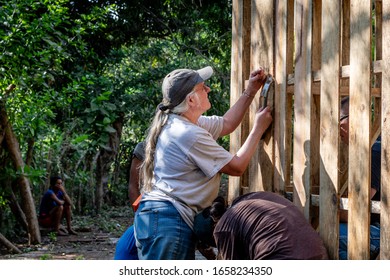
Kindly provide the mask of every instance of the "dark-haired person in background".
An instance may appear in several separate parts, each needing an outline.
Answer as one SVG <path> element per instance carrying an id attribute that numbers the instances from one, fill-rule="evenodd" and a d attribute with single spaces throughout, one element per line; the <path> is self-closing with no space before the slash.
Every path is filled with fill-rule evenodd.
<path id="1" fill-rule="evenodd" d="M 77 235 L 76 231 L 73 230 L 71 224 L 71 210 L 72 202 L 65 189 L 62 178 L 57 176 L 55 176 L 50 178 L 50 188 L 45 193 L 42 198 L 40 206 L 39 215 L 38 221 L 40 226 L 47 228 L 53 228 L 57 233 L 57 235 L 62 236 L 66 235 L 71 234 Z M 67 225 L 67 230 L 61 226 L 61 222 L 63 217 L 65 217 Z"/>

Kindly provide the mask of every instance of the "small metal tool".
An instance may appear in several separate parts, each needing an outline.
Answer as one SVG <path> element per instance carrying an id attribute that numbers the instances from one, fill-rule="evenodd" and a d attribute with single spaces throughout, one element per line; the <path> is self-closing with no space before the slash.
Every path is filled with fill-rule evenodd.
<path id="1" fill-rule="evenodd" d="M 261 96 L 263 96 L 263 102 L 262 109 L 266 108 L 267 106 L 268 98 L 268 94 L 274 80 L 272 76 L 273 75 L 268 74 L 266 80 L 266 81 L 263 87 L 261 92 Z M 264 139 L 267 131 L 270 129 L 268 128 L 263 134 L 261 138 L 262 139 Z"/>
<path id="2" fill-rule="evenodd" d="M 269 89 L 270 89 L 272 84 L 274 81 L 272 75 L 268 74 L 266 80 L 266 81 L 263 87 L 261 92 L 261 96 L 263 96 L 263 104 L 262 108 L 264 109 L 267 105 Z"/>

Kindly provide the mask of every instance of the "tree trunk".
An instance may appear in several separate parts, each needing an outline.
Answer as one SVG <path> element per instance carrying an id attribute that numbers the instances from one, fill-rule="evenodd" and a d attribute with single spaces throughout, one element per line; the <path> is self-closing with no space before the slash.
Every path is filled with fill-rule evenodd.
<path id="1" fill-rule="evenodd" d="M 101 151 L 97 159 L 96 172 L 96 203 L 95 205 L 96 209 L 96 213 L 99 213 L 103 204 L 105 192 L 107 188 L 108 183 L 109 173 L 110 166 L 114 160 L 116 155 L 118 152 L 121 136 L 123 125 L 123 115 L 113 123 L 113 126 L 116 131 L 115 133 L 110 133 L 108 148 L 99 150 Z"/>
<path id="2" fill-rule="evenodd" d="M 35 141 L 33 137 L 32 137 L 28 139 L 28 149 L 26 155 L 26 159 L 25 161 L 27 166 L 31 166 L 33 158 L 34 150 Z"/>
<path id="3" fill-rule="evenodd" d="M 2 144 L 4 137 L 5 132 L 1 126 L 0 129 L 0 152 L 1 150 Z"/>
<path id="4" fill-rule="evenodd" d="M 42 186 L 41 188 L 41 193 L 43 193 L 50 188 L 50 175 L 52 171 L 52 150 L 53 149 L 49 148 L 48 155 L 47 154 L 46 168 L 46 172 L 47 174 L 45 184 L 42 189 Z"/>
<path id="5" fill-rule="evenodd" d="M 5 138 L 5 130 L 1 124 L 0 122 L 0 156 L 4 145 L 3 146 L 3 142 L 6 142 L 2 140 L 6 139 Z M 2 106 L 2 103 L 0 103 L 0 106 Z"/>
<path id="6" fill-rule="evenodd" d="M 9 206 L 12 212 L 15 216 L 17 220 L 23 227 L 27 232 L 28 230 L 28 225 L 26 217 L 21 207 L 20 206 L 13 190 L 11 190 L 11 195 L 9 198 Z"/>
<path id="7" fill-rule="evenodd" d="M 35 206 L 30 187 L 30 184 L 26 176 L 21 175 L 18 180 L 19 188 L 22 200 L 23 209 L 27 219 L 30 242 L 34 244 L 41 242 L 41 238 Z M 0 101 L 0 124 L 3 128 L 5 132 L 5 139 L 8 151 L 10 155 L 12 161 L 16 170 L 23 170 L 25 165 L 22 158 L 18 142 L 12 130 L 11 126 L 9 122 L 7 113 L 5 109 L 5 105 L 4 101 Z"/>
<path id="8" fill-rule="evenodd" d="M 14 245 L 6 238 L 0 233 L 0 243 L 4 244 L 6 248 L 8 248 L 12 253 L 16 253 L 20 254 L 23 252 L 20 250 Z"/>
<path id="9" fill-rule="evenodd" d="M 97 159 L 96 170 L 96 180 L 95 201 L 95 206 L 96 214 L 100 213 L 101 208 L 103 204 L 104 183 L 104 179 L 108 177 L 104 174 L 105 172 L 105 165 L 104 160 L 105 150 L 101 150 L 99 155 Z"/>

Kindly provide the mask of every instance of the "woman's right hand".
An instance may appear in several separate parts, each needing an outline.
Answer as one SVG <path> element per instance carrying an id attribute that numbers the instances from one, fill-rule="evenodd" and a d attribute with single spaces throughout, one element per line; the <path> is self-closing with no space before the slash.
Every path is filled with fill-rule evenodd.
<path id="1" fill-rule="evenodd" d="M 241 176 L 245 171 L 249 163 L 252 156 L 255 151 L 262 136 L 273 120 L 270 107 L 267 107 L 263 109 L 261 108 L 256 112 L 255 121 L 254 125 L 252 129 L 244 143 L 235 155 L 232 160 L 221 169 L 220 172 L 233 176 Z"/>
<path id="2" fill-rule="evenodd" d="M 262 135 L 267 129 L 270 125 L 272 123 L 273 119 L 271 112 L 271 108 L 268 106 L 263 109 L 264 108 L 259 108 L 257 112 L 256 111 L 255 121 L 253 129 Z"/>

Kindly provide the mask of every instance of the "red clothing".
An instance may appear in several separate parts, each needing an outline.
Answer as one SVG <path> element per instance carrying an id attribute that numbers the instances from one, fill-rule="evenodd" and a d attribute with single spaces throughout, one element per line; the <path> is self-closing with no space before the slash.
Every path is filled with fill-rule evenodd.
<path id="1" fill-rule="evenodd" d="M 266 259 L 270 260 L 283 259 L 296 259 L 300 260 L 309 259 L 327 259 L 328 255 L 322 241 L 317 233 L 306 220 L 304 216 L 297 207 L 288 200 L 277 194 L 270 192 L 256 192 L 244 195 L 236 199 L 217 224 L 214 231 L 214 236 L 218 250 L 223 259 L 227 259 L 244 260 L 244 259 L 255 260 Z"/>

